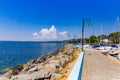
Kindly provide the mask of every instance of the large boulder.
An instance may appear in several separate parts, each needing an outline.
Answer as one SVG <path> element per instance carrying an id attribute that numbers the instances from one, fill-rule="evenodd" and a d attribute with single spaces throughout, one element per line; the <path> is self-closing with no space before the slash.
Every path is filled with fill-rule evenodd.
<path id="1" fill-rule="evenodd" d="M 72 60 L 73 58 L 73 56 L 70 56 L 66 55 L 65 57 L 66 63 Z"/>
<path id="2" fill-rule="evenodd" d="M 37 62 L 36 61 L 35 59 L 33 60 L 32 60 L 28 62 L 27 61 L 27 65 L 31 65 Z"/>
<path id="3" fill-rule="evenodd" d="M 55 80 L 53 79 L 61 77 L 63 76 L 60 74 L 53 73 L 51 76 L 51 80 Z"/>
<path id="4" fill-rule="evenodd" d="M 22 71 L 27 71 L 34 67 L 34 65 L 30 65 L 26 64 L 26 66 L 25 64 Z"/>
<path id="5" fill-rule="evenodd" d="M 54 66 L 60 66 L 60 61 L 58 60 L 50 60 L 49 63 L 50 64 Z"/>
<path id="6" fill-rule="evenodd" d="M 53 65 L 51 64 L 47 64 L 42 67 L 42 68 L 52 73 L 54 73 L 56 69 L 57 68 Z"/>
<path id="7" fill-rule="evenodd" d="M 50 72 L 43 69 L 40 70 L 35 72 L 34 72 L 30 74 L 22 74 L 14 76 L 9 80 L 41 80 L 50 79 L 51 77 L 51 73 Z"/>
<path id="8" fill-rule="evenodd" d="M 60 60 L 60 65 L 63 66 L 66 62 L 65 57 L 62 57 L 58 60 Z"/>
<path id="9" fill-rule="evenodd" d="M 32 69 L 28 70 L 28 73 L 32 73 L 33 72 L 38 71 L 38 67 L 33 67 L 35 68 L 30 68 Z"/>
<path id="10" fill-rule="evenodd" d="M 3 75 L 1 76 L 8 78 L 8 79 L 11 78 L 12 74 L 13 73 L 9 71 L 7 72 Z"/>
<path id="11" fill-rule="evenodd" d="M 36 63 L 42 63 L 46 61 L 47 59 L 47 55 L 43 55 L 45 56 L 42 56 L 36 60 Z"/>
<path id="12" fill-rule="evenodd" d="M 71 54 L 76 48 L 74 46 L 67 44 L 69 45 L 66 45 L 60 48 L 59 51 L 59 52 L 68 53 L 66 54 Z"/>

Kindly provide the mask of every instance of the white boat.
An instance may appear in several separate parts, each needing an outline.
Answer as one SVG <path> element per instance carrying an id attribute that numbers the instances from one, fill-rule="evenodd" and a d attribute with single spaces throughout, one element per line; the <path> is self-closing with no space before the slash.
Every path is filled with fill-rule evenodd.
<path id="1" fill-rule="evenodd" d="M 91 47 L 89 46 L 91 45 L 87 44 L 82 47 L 86 48 Z"/>
<path id="2" fill-rule="evenodd" d="M 105 50 L 112 50 L 112 47 L 109 46 L 105 46 Z"/>
<path id="3" fill-rule="evenodd" d="M 109 50 L 103 50 L 100 52 L 107 54 L 111 51 Z"/>
<path id="4" fill-rule="evenodd" d="M 116 45 L 118 46 L 118 49 L 120 49 L 120 44 Z"/>
<path id="5" fill-rule="evenodd" d="M 112 47 L 108 46 L 104 46 L 102 47 L 98 47 L 97 50 L 112 50 Z"/>
<path id="6" fill-rule="evenodd" d="M 98 47 L 97 50 L 104 50 L 106 48 L 102 47 Z"/>
<path id="7" fill-rule="evenodd" d="M 117 57 L 120 61 L 120 54 L 118 54 Z"/>

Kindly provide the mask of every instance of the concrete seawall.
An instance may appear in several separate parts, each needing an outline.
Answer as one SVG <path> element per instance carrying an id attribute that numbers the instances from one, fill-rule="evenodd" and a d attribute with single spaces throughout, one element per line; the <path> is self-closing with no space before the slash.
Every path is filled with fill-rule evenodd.
<path id="1" fill-rule="evenodd" d="M 72 70 L 67 80 L 81 80 L 82 70 L 83 62 L 84 56 L 84 52 L 81 52 Z"/>

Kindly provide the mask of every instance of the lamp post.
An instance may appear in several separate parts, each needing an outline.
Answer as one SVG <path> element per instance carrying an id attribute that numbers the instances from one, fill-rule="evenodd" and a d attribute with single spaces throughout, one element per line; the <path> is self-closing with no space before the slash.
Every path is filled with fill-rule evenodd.
<path id="1" fill-rule="evenodd" d="M 85 22 L 87 22 L 89 27 L 92 26 L 92 25 L 89 18 L 83 18 L 82 21 L 82 51 L 84 51 L 83 47 L 84 45 L 84 30 Z"/>
<path id="2" fill-rule="evenodd" d="M 70 43 L 70 36 L 72 35 L 68 34 L 68 43 Z"/>

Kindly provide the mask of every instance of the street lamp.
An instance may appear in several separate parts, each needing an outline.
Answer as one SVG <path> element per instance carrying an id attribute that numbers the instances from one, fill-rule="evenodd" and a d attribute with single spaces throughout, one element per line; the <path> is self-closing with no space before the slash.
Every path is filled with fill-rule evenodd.
<path id="1" fill-rule="evenodd" d="M 68 35 L 68 43 L 70 43 L 70 39 L 71 35 L 69 33 Z"/>
<path id="2" fill-rule="evenodd" d="M 82 21 L 82 51 L 84 51 L 83 47 L 84 45 L 84 28 L 85 22 L 87 22 L 89 27 L 92 26 L 92 25 L 89 18 L 83 18 Z"/>

